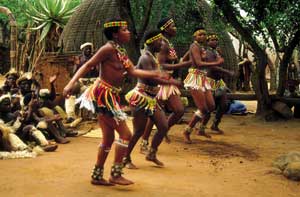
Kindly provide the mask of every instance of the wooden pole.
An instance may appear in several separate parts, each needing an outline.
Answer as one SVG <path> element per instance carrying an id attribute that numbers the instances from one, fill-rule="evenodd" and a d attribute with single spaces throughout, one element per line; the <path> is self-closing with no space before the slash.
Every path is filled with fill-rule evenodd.
<path id="1" fill-rule="evenodd" d="M 8 8 L 1 6 L 0 7 L 0 13 L 4 13 L 5 14 L 9 17 L 10 31 L 10 67 L 12 68 L 16 68 L 14 69 L 19 70 L 17 67 L 17 24 L 15 19 L 12 13 Z"/>

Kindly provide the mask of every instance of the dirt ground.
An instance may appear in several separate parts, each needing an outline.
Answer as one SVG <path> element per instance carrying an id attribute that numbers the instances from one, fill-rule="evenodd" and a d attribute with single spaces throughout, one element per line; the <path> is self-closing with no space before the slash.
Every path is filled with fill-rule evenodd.
<path id="1" fill-rule="evenodd" d="M 90 184 L 90 174 L 96 158 L 96 152 L 100 139 L 83 137 L 72 138 L 72 143 L 65 145 L 60 145 L 57 151 L 53 153 L 46 153 L 33 159 L 0 160 L 0 196 L 18 197 L 23 196 L 41 197 L 96 196 L 162 196 L 167 197 L 172 196 L 188 196 L 223 197 L 230 196 L 249 197 L 257 196 L 268 197 L 299 196 L 300 190 L 300 183 L 288 180 L 284 177 L 273 172 L 271 166 L 272 160 L 281 154 L 294 150 L 300 152 L 300 124 L 299 120 L 283 121 L 273 123 L 258 121 L 253 115 L 241 116 L 225 115 L 221 127 L 226 131 L 225 135 L 213 135 L 213 139 L 207 139 L 192 134 L 194 144 L 183 144 L 182 135 L 184 124 L 174 126 L 170 132 L 172 144 L 162 143 L 158 156 L 165 164 L 165 168 L 158 168 L 144 159 L 144 155 L 140 154 L 137 146 L 132 156 L 134 163 L 141 169 L 135 170 L 125 170 L 125 176 L 136 183 L 131 186 L 115 186 L 111 187 L 95 186 Z M 112 151 L 106 164 L 105 177 L 108 178 L 114 152 Z M 255 106 L 252 101 L 249 106 L 250 110 Z"/>

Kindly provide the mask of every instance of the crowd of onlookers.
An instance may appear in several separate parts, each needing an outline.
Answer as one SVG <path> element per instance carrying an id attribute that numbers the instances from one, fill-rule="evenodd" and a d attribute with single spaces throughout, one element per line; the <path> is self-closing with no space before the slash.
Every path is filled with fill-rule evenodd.
<path id="1" fill-rule="evenodd" d="M 50 89 L 42 89 L 36 78 L 34 73 L 28 72 L 20 75 L 16 70 L 12 69 L 4 75 L 5 79 L 4 85 L 0 89 L 0 158 L 2 153 L 13 152 L 17 151 L 30 152 L 38 147 L 37 151 L 55 151 L 59 144 L 65 144 L 71 141 L 66 137 L 76 137 L 78 133 L 72 129 L 80 122 L 81 118 L 76 119 L 75 110 L 75 95 L 65 100 L 65 110 L 59 106 L 55 104 L 56 93 L 54 84 L 58 76 L 56 75 L 49 77 Z M 75 60 L 74 69 L 74 73 L 89 59 L 92 57 L 93 43 L 84 43 L 80 48 L 83 52 Z M 79 86 L 78 94 L 81 92 L 79 88 L 84 89 L 86 83 L 90 83 L 92 77 L 97 77 L 99 73 L 98 69 L 94 68 L 85 76 L 86 82 L 83 78 Z"/>
<path id="2" fill-rule="evenodd" d="M 19 76 L 19 73 L 12 69 L 7 73 L 5 75 L 5 80 L 4 84 L 0 89 L 0 151 L 12 152 L 13 151 L 26 151 L 31 152 L 35 147 L 39 147 L 39 150 L 48 152 L 49 151 L 55 151 L 59 145 L 56 144 L 65 144 L 71 141 L 66 137 L 72 137 L 77 136 L 77 132 L 65 127 L 75 120 L 67 116 L 65 112 L 61 107 L 54 104 L 56 93 L 54 84 L 57 77 L 56 75 L 50 77 L 49 82 L 52 89 L 41 89 L 40 85 L 35 78 L 32 73 L 28 72 Z"/>

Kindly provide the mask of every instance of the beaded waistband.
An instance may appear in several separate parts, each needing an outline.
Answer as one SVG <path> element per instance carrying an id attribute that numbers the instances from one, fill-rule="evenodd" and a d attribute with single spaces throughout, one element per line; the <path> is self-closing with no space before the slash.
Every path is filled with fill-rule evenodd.
<path id="1" fill-rule="evenodd" d="M 147 93 L 151 94 L 152 95 L 156 95 L 158 93 L 159 89 L 159 87 L 157 86 L 151 86 L 141 83 L 137 83 L 136 87 L 143 90 Z"/>

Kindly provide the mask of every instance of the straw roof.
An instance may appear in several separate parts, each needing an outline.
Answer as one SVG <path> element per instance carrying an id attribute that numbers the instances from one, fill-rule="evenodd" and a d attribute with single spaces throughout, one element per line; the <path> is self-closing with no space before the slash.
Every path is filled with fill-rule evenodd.
<path id="1" fill-rule="evenodd" d="M 93 43 L 96 49 L 105 43 L 105 39 L 103 33 L 103 24 L 106 19 L 111 17 L 120 16 L 118 0 L 84 0 L 72 16 L 64 29 L 62 37 L 63 43 L 63 51 L 65 52 L 76 51 L 80 51 L 80 47 L 83 43 L 88 42 Z"/>

